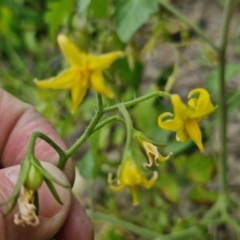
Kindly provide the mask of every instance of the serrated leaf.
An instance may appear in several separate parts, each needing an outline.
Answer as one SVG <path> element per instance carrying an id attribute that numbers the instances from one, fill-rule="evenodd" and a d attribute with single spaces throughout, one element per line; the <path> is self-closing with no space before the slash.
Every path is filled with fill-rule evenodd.
<path id="1" fill-rule="evenodd" d="M 59 0 L 61 1 L 49 2 L 47 6 L 48 10 L 45 15 L 45 20 L 48 25 L 49 25 L 50 37 L 52 40 L 56 38 L 55 37 L 60 27 L 64 21 L 72 12 L 76 1 L 74 0 Z"/>
<path id="2" fill-rule="evenodd" d="M 114 14 L 113 18 L 117 33 L 119 37 L 123 42 L 127 42 L 132 36 L 139 27 L 148 20 L 151 14 L 157 11 L 158 7 L 158 1 L 156 0 L 118 0 L 116 8 Z"/>

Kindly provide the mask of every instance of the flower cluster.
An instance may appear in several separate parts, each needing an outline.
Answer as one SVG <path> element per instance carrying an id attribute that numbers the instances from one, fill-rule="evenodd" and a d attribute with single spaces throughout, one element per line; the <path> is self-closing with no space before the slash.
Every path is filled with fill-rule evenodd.
<path id="1" fill-rule="evenodd" d="M 166 130 L 171 130 L 176 132 L 176 137 L 177 141 L 185 142 L 187 139 L 191 138 L 203 153 L 204 149 L 202 142 L 202 135 L 199 127 L 198 122 L 205 118 L 215 110 L 215 108 L 211 102 L 209 93 L 204 89 L 199 88 L 191 91 L 188 96 L 189 100 L 187 105 L 183 104 L 180 97 L 177 94 L 171 95 L 171 99 L 173 106 L 174 114 L 167 112 L 160 115 L 158 121 L 160 127 Z M 155 182 L 158 175 L 154 170 L 152 179 L 148 180 L 138 167 L 136 162 L 132 159 L 124 159 L 122 165 L 119 169 L 116 181 L 116 185 L 113 185 L 112 177 L 109 174 L 109 180 L 110 188 L 115 191 L 120 191 L 126 187 L 130 188 L 133 198 L 133 205 L 138 205 L 139 204 L 137 192 L 139 186 L 150 188 Z M 146 167 L 159 166 L 158 162 L 167 161 L 173 153 L 171 152 L 165 157 L 159 153 L 157 146 L 163 146 L 163 145 L 156 143 L 149 139 L 141 132 L 134 130 L 133 137 L 148 160 L 148 162 L 143 164 Z M 174 118 L 165 120 L 169 116 Z M 192 97 L 197 94 L 198 94 L 198 97 Z"/>

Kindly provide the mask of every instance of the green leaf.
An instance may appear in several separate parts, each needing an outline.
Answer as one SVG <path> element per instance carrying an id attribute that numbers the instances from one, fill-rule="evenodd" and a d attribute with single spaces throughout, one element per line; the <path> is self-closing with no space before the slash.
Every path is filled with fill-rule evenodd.
<path id="1" fill-rule="evenodd" d="M 159 175 L 158 185 L 160 189 L 161 192 L 166 199 L 172 203 L 178 203 L 179 199 L 179 194 L 180 188 L 178 184 L 178 182 L 175 176 L 171 174 L 165 173 L 161 173 L 160 177 Z"/>
<path id="2" fill-rule="evenodd" d="M 239 108 L 240 104 L 240 93 L 238 90 L 238 92 L 231 94 L 229 94 L 228 101 L 229 109 L 229 113 L 231 113 L 235 111 Z"/>
<path id="3" fill-rule="evenodd" d="M 135 69 L 131 69 L 127 61 L 127 59 L 121 59 L 116 63 L 120 71 L 119 72 L 120 78 L 129 86 L 135 88 L 133 89 L 137 89 L 140 83 L 142 74 L 143 72 L 143 67 L 142 63 L 141 63 L 135 59 L 134 68 Z"/>
<path id="4" fill-rule="evenodd" d="M 206 88 L 212 93 L 216 93 L 219 88 L 219 74 L 217 70 L 216 69 L 212 71 L 207 78 L 206 84 Z M 226 79 L 227 83 L 229 81 L 235 76 L 240 73 L 240 64 L 238 63 L 231 63 L 233 64 L 228 64 L 226 67 Z"/>
<path id="5" fill-rule="evenodd" d="M 95 179 L 96 175 L 97 175 L 96 166 L 93 154 L 91 150 L 85 154 L 81 160 L 78 165 L 78 170 L 80 174 L 83 178 L 91 180 L 91 179 Z"/>
<path id="6" fill-rule="evenodd" d="M 88 9 L 90 4 L 92 0 L 78 0 L 78 10 L 79 14 L 83 15 L 85 18 L 87 15 Z"/>
<path id="7" fill-rule="evenodd" d="M 91 3 L 88 10 L 89 14 L 90 17 L 93 18 L 103 19 L 108 17 L 109 12 L 108 9 L 110 2 L 109 4 L 109 0 L 100 0 L 102 1 L 96 0 L 91 0 Z"/>
<path id="8" fill-rule="evenodd" d="M 208 204 L 212 204 L 217 201 L 218 195 L 218 194 L 214 192 L 211 192 L 203 187 L 204 186 L 198 185 L 196 186 L 195 186 L 189 191 L 188 196 L 189 200 L 190 200 L 197 203 Z"/>
<path id="9" fill-rule="evenodd" d="M 179 172 L 190 180 L 196 182 L 202 183 L 206 183 L 210 181 L 212 178 L 214 174 L 215 170 L 215 166 L 213 158 L 210 156 L 205 156 L 199 153 L 188 156 L 182 156 L 177 159 L 176 158 L 175 165 Z"/>
<path id="10" fill-rule="evenodd" d="M 150 15 L 158 10 L 158 1 L 156 0 L 118 0 L 116 8 L 114 14 L 113 19 L 116 29 L 117 33 L 119 37 L 123 42 L 127 42 L 132 36 L 139 27 L 149 19 Z"/>
<path id="11" fill-rule="evenodd" d="M 72 13 L 76 1 L 74 0 L 59 0 L 61 1 L 49 2 L 47 6 L 48 10 L 45 15 L 45 20 L 48 25 L 49 25 L 50 37 L 53 40 L 55 37 L 60 27 L 63 23 L 66 18 Z"/>

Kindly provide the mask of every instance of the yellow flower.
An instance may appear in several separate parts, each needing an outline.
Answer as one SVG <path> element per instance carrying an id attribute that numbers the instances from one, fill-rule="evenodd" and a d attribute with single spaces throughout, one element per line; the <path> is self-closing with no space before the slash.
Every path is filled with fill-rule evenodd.
<path id="1" fill-rule="evenodd" d="M 141 186 L 147 188 L 148 188 L 152 187 L 156 180 L 158 176 L 158 174 L 155 170 L 152 177 L 149 181 L 145 176 L 138 168 L 135 162 L 131 159 L 126 159 L 120 167 L 120 168 L 118 172 L 118 176 L 116 182 L 118 183 L 115 185 L 113 185 L 112 175 L 110 173 L 109 175 L 108 182 L 110 186 L 110 188 L 114 191 L 121 191 L 124 187 L 129 187 L 131 191 L 133 199 L 133 205 L 137 205 L 139 204 L 138 195 L 138 187 Z"/>
<path id="2" fill-rule="evenodd" d="M 141 145 L 143 149 L 147 155 L 149 162 L 150 163 L 144 163 L 144 166 L 147 167 L 152 167 L 150 166 L 154 165 L 158 166 L 157 160 L 161 162 L 166 161 L 169 159 L 172 154 L 172 152 L 165 157 L 161 155 L 158 151 L 157 147 L 151 143 L 147 141 L 142 140 L 141 143 Z"/>
<path id="3" fill-rule="evenodd" d="M 40 81 L 36 79 L 34 81 L 38 87 L 44 88 L 57 89 L 71 89 L 72 104 L 72 114 L 76 110 L 78 106 L 82 101 L 85 95 L 87 90 L 90 86 L 97 92 L 104 95 L 109 98 L 113 98 L 114 94 L 105 86 L 104 79 L 102 74 L 102 70 L 108 68 L 115 60 L 123 55 L 123 53 L 119 51 L 116 51 L 98 56 L 90 55 L 82 52 L 66 35 L 60 34 L 57 39 L 63 53 L 67 60 L 70 65 L 70 68 L 61 72 L 60 74 L 54 77 Z"/>
<path id="4" fill-rule="evenodd" d="M 180 97 L 175 94 L 171 96 L 171 100 L 173 105 L 174 114 L 167 112 L 160 115 L 158 119 L 158 123 L 160 127 L 166 130 L 170 130 L 176 132 L 176 137 L 177 141 L 185 142 L 189 137 L 193 140 L 198 147 L 202 153 L 204 149 L 202 142 L 202 135 L 199 127 L 198 122 L 205 118 L 215 110 L 215 108 L 211 102 L 209 93 L 205 89 L 199 88 L 191 91 L 188 96 L 189 100 L 187 106 L 183 104 Z M 175 118 L 165 120 L 163 119 L 170 116 Z M 196 94 L 199 94 L 198 98 L 192 96 Z"/>
<path id="5" fill-rule="evenodd" d="M 139 144 L 140 148 L 145 155 L 146 153 L 149 163 L 144 163 L 143 165 L 146 167 L 150 167 L 154 165 L 158 166 L 159 164 L 156 162 L 158 161 L 162 162 L 168 160 L 172 154 L 172 152 L 165 157 L 160 154 L 156 145 L 165 146 L 164 144 L 159 144 L 152 141 L 147 138 L 144 134 L 139 131 L 134 131 L 133 137 L 138 144 Z"/>

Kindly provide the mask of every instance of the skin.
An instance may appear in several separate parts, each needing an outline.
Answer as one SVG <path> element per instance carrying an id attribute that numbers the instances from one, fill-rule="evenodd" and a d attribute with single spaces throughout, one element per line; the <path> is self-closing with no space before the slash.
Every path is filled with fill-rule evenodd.
<path id="1" fill-rule="evenodd" d="M 43 166 L 56 178 L 63 183 L 69 185 L 69 188 L 64 188 L 60 186 L 56 185 L 55 186 L 62 201 L 63 205 L 58 204 L 44 183 L 39 190 L 40 210 L 40 223 L 37 227 L 27 226 L 24 227 L 15 225 L 13 221 L 13 215 L 17 212 L 17 208 L 8 217 L 3 217 L 3 213 L 7 210 L 7 206 L 0 206 L 0 239 L 3 240 L 31 239 L 36 240 L 53 239 L 62 240 L 67 239 L 90 240 L 94 240 L 93 228 L 90 220 L 86 214 L 84 209 L 71 192 L 71 187 L 74 181 L 74 166 L 71 160 L 68 161 L 63 172 L 54 166 L 57 162 L 58 156 L 54 149 L 42 140 L 38 140 L 35 150 L 35 154 L 41 161 Z M 66 149 L 65 144 L 56 132 L 51 124 L 31 106 L 18 100 L 4 90 L 0 88 L 0 166 L 0 203 L 4 202 L 11 194 L 14 188 L 20 168 L 20 164 L 25 155 L 29 138 L 34 131 L 40 131 L 46 134 L 58 144 L 61 148 Z"/>

